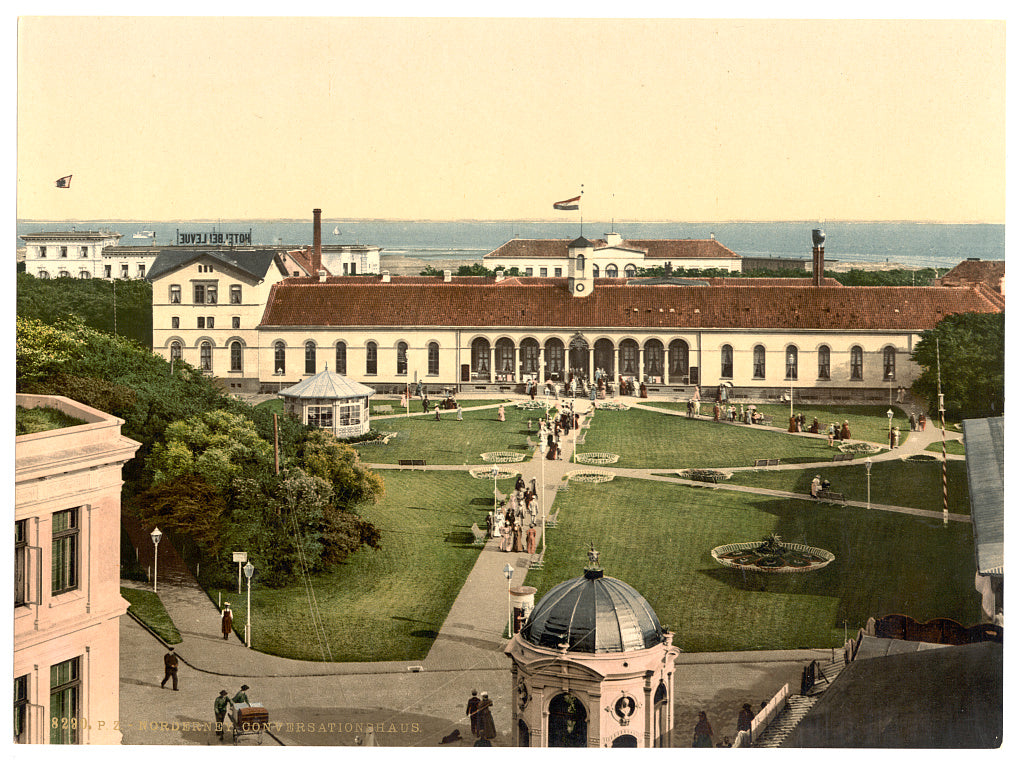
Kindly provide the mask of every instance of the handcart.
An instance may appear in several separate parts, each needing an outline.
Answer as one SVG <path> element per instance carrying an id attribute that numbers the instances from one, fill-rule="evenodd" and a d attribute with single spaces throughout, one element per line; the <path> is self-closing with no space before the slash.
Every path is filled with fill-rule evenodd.
<path id="1" fill-rule="evenodd" d="M 232 742 L 236 744 L 243 738 L 255 738 L 257 744 L 262 744 L 264 733 L 269 729 L 269 711 L 259 703 L 250 704 L 237 704 L 231 701 L 228 707 L 228 715 L 232 724 Z"/>

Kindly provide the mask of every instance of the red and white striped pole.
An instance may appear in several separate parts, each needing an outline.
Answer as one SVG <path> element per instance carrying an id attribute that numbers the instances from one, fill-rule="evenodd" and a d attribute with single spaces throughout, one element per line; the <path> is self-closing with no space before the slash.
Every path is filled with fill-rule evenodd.
<path id="1" fill-rule="evenodd" d="M 938 388 L 938 406 L 940 421 L 942 448 L 942 481 L 943 503 L 943 525 L 948 527 L 949 515 L 948 491 L 947 474 L 947 460 L 945 440 L 944 398 L 941 388 L 941 366 L 939 354 L 939 347 L 938 338 L 936 335 L 937 390 Z"/>

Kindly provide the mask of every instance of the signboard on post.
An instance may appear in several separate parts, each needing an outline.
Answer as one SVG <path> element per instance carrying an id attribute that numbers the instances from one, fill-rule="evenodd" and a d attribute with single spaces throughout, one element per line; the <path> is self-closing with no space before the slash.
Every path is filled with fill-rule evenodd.
<path id="1" fill-rule="evenodd" d="M 232 561 L 238 563 L 238 594 L 241 594 L 242 565 L 247 562 L 247 552 L 242 551 L 240 552 L 232 552 Z"/>

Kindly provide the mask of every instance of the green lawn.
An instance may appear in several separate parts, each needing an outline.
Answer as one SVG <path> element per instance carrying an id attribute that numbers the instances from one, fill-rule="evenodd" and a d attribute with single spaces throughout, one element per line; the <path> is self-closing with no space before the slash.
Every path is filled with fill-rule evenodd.
<path id="1" fill-rule="evenodd" d="M 363 461 L 370 463 L 396 463 L 400 459 L 422 458 L 429 464 L 484 464 L 481 454 L 486 452 L 514 450 L 531 457 L 527 444 L 528 437 L 536 441 L 537 419 L 543 412 L 539 410 L 527 411 L 508 405 L 505 409 L 506 422 L 499 422 L 497 407 L 476 411 L 467 410 L 464 403 L 463 422 L 456 421 L 456 411 L 441 411 L 441 421 L 435 421 L 433 413 L 412 418 L 407 417 L 374 419 L 371 427 L 381 432 L 396 432 L 398 436 L 385 445 L 359 445 L 355 447 Z M 533 430 L 528 429 L 528 418 L 533 420 Z"/>
<path id="2" fill-rule="evenodd" d="M 181 635 L 166 611 L 158 594 L 148 590 L 121 587 L 121 596 L 130 603 L 128 611 L 151 629 L 170 645 L 175 645 L 182 641 Z"/>
<path id="3" fill-rule="evenodd" d="M 947 439 L 945 444 L 945 448 L 947 455 L 965 455 L 965 449 L 964 444 L 956 440 Z M 936 452 L 941 454 L 943 447 L 942 442 L 938 441 L 928 445 L 925 450 Z"/>
<path id="4" fill-rule="evenodd" d="M 889 420 L 886 415 L 889 405 L 822 405 L 807 403 L 794 403 L 793 414 L 804 413 L 808 428 L 816 416 L 821 424 L 821 433 L 826 435 L 828 424 L 833 422 L 841 424 L 844 420 L 849 422 L 852 439 L 884 444 L 888 443 Z M 789 404 L 756 404 L 757 410 L 772 418 L 772 426 L 787 430 L 790 411 Z M 900 430 L 900 443 L 904 442 L 909 431 L 909 423 L 906 415 L 895 404 L 892 408 L 894 415 L 892 424 Z M 648 405 L 685 412 L 688 405 L 684 402 L 661 402 L 651 401 Z M 702 417 L 711 418 L 713 402 L 703 402 L 701 408 Z M 737 399 L 724 406 L 734 405 L 739 412 L 746 403 Z"/>
<path id="5" fill-rule="evenodd" d="M 757 459 L 780 459 L 785 463 L 829 461 L 838 449 L 828 447 L 826 440 L 714 422 L 708 419 L 691 419 L 637 409 L 625 411 L 597 411 L 585 436 L 585 445 L 576 447 L 579 452 L 611 452 L 621 457 L 614 466 L 625 468 L 670 468 L 752 466 Z"/>
<path id="6" fill-rule="evenodd" d="M 885 504 L 938 511 L 942 511 L 942 476 L 941 461 L 894 461 L 873 462 L 871 469 L 871 498 L 873 503 Z M 738 472 L 728 479 L 719 482 L 809 494 L 811 480 L 817 474 L 831 482 L 833 491 L 843 493 L 848 500 L 867 501 L 867 473 L 864 465 L 837 464 L 833 467 L 801 470 L 797 469 L 783 471 L 761 470 Z M 946 462 L 950 513 L 970 515 L 965 461 Z"/>
<path id="7" fill-rule="evenodd" d="M 359 513 L 382 530 L 381 551 L 359 551 L 331 573 L 318 575 L 312 579 L 315 598 L 327 632 L 331 658 L 335 661 L 405 660 L 423 659 L 482 548 L 474 545 L 470 528 L 474 522 L 483 527 L 492 503 L 493 481 L 473 479 L 467 472 L 382 471 L 387 493 L 379 503 L 361 508 Z M 253 646 L 261 651 L 295 658 L 322 659 L 310 615 L 310 601 L 301 582 L 282 589 L 265 589 L 253 582 Z M 241 632 L 245 622 L 245 600 L 232 601 L 236 627 Z M 506 492 L 511 488 L 511 480 L 498 484 Z"/>
<path id="8" fill-rule="evenodd" d="M 649 600 L 663 624 L 676 633 L 674 643 L 689 652 L 836 646 L 842 644 L 844 619 L 853 635 L 868 617 L 902 612 L 921 620 L 945 616 L 970 625 L 983 619 L 974 587 L 972 530 L 970 524 L 952 523 L 946 528 L 938 521 L 885 512 L 823 507 L 809 501 L 777 500 L 720 489 L 688 489 L 663 483 L 617 478 L 608 484 L 573 484 L 559 495 L 559 526 L 548 531 L 545 569 L 528 573 L 526 584 L 538 587 L 539 596 L 559 582 L 581 575 L 591 541 L 598 550 L 605 574 L 628 582 Z M 719 566 L 708 554 L 720 544 L 757 540 L 770 532 L 779 532 L 785 540 L 820 546 L 836 554 L 836 561 L 822 570 L 804 574 L 780 575 L 751 574 Z"/>

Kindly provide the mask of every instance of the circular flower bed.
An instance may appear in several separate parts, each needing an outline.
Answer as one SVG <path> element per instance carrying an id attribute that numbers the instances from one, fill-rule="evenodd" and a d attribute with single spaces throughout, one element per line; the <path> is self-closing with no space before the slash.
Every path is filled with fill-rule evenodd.
<path id="1" fill-rule="evenodd" d="M 774 573 L 789 573 L 810 571 L 825 567 L 835 559 L 834 555 L 826 550 L 801 544 L 781 542 L 776 534 L 762 541 L 723 545 L 711 550 L 712 557 L 720 564 L 733 568 Z"/>
<path id="2" fill-rule="evenodd" d="M 531 400 L 516 403 L 515 407 L 521 409 L 543 409 L 547 407 L 547 404 L 543 401 Z"/>
<path id="3" fill-rule="evenodd" d="M 863 442 L 844 442 L 837 445 L 841 453 L 876 453 L 883 449 L 879 446 Z"/>
<path id="4" fill-rule="evenodd" d="M 583 471 L 569 472 L 568 479 L 578 482 L 597 483 L 601 483 L 608 482 L 614 479 L 614 474 L 601 472 L 593 470 Z"/>
<path id="5" fill-rule="evenodd" d="M 576 463 L 603 465 L 616 463 L 620 458 L 618 454 L 594 452 L 595 453 L 576 453 Z"/>
<path id="6" fill-rule="evenodd" d="M 939 460 L 940 459 L 936 456 L 921 454 L 917 454 L 905 457 L 904 456 L 903 461 L 912 462 L 930 462 Z"/>
<path id="7" fill-rule="evenodd" d="M 523 461 L 526 454 L 508 451 L 498 451 L 481 454 L 483 461 L 490 463 L 514 463 Z"/>
<path id="8" fill-rule="evenodd" d="M 496 478 L 501 480 L 515 478 L 518 473 L 512 469 L 506 468 L 497 468 L 497 474 L 494 468 L 486 467 L 476 467 L 469 470 L 470 474 L 475 478 L 480 479 L 484 478 L 489 479 Z"/>
<path id="9" fill-rule="evenodd" d="M 613 402 L 599 402 L 595 405 L 597 409 L 608 410 L 617 410 L 621 411 L 630 409 L 630 405 L 620 402 L 611 401 Z"/>

